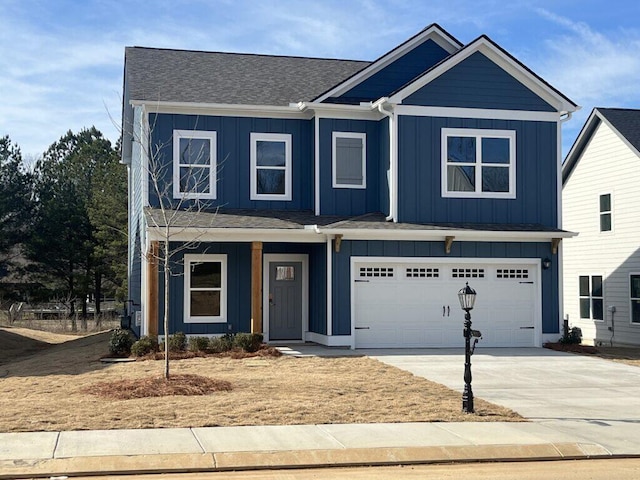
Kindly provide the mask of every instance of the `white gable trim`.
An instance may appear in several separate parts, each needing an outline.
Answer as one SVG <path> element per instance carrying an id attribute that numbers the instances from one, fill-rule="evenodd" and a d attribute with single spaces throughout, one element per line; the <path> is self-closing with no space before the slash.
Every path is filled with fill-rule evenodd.
<path id="1" fill-rule="evenodd" d="M 555 91 L 508 55 L 485 37 L 480 37 L 474 42 L 447 59 L 414 82 L 397 92 L 389 98 L 389 102 L 401 104 L 403 100 L 466 59 L 476 52 L 480 52 L 539 96 L 559 112 L 573 112 L 579 108 Z"/>
<path id="2" fill-rule="evenodd" d="M 356 74 L 314 100 L 316 102 L 321 102 L 331 97 L 339 96 L 345 93 L 358 84 L 369 78 L 381 70 L 419 45 L 429 40 L 433 41 L 445 50 L 450 54 L 457 52 L 462 46 L 458 41 L 445 32 L 438 25 L 432 25 L 404 43 L 389 52 Z"/>

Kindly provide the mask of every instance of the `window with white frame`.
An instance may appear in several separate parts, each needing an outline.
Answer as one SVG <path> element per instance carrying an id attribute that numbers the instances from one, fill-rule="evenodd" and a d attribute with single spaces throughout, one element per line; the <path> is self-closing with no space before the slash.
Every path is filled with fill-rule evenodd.
<path id="1" fill-rule="evenodd" d="M 604 194 L 599 196 L 600 226 L 600 231 L 603 232 L 612 231 L 612 217 L 611 198 L 611 194 Z"/>
<path id="2" fill-rule="evenodd" d="M 587 319 L 603 321 L 604 317 L 603 279 L 602 275 L 596 275 L 590 276 L 587 275 L 583 276 L 579 276 L 579 291 L 580 319 Z"/>
<path id="3" fill-rule="evenodd" d="M 190 199 L 216 199 L 216 131 L 173 130 L 173 198 Z"/>
<path id="4" fill-rule="evenodd" d="M 516 132 L 507 130 L 462 129 L 458 128 L 443 128 L 441 138 L 442 169 L 441 188 L 443 197 L 504 198 L 516 198 Z"/>
<path id="5" fill-rule="evenodd" d="M 630 317 L 631 323 L 636 324 L 640 324 L 640 273 L 631 273 L 630 276 Z"/>
<path id="6" fill-rule="evenodd" d="M 185 254 L 184 259 L 184 323 L 226 323 L 226 299 L 227 295 L 226 262 L 226 255 L 198 254 Z"/>
<path id="7" fill-rule="evenodd" d="M 333 179 L 332 183 L 334 188 L 355 188 L 359 189 L 366 188 L 366 134 L 353 132 L 333 132 L 332 137 L 332 157 Z"/>
<path id="8" fill-rule="evenodd" d="M 251 133 L 250 137 L 251 145 L 251 185 L 250 200 L 291 200 L 292 158 L 291 134 Z"/>

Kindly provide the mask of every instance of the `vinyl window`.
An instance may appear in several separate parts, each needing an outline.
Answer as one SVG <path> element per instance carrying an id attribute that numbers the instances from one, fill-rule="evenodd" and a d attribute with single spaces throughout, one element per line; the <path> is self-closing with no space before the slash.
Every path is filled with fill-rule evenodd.
<path id="1" fill-rule="evenodd" d="M 588 319 L 600 321 L 604 320 L 603 276 L 599 275 L 587 276 L 579 276 L 579 293 L 580 319 Z"/>
<path id="2" fill-rule="evenodd" d="M 599 206 L 600 232 L 607 232 L 612 230 L 612 213 L 611 198 L 611 194 L 604 194 L 599 196 Z"/>
<path id="3" fill-rule="evenodd" d="M 442 132 L 441 144 L 442 154 L 441 187 L 443 197 L 502 198 L 516 198 L 516 131 L 500 130 L 485 130 L 444 128 Z"/>
<path id="4" fill-rule="evenodd" d="M 250 196 L 251 200 L 291 200 L 292 157 L 291 134 L 251 133 L 251 191 Z"/>
<path id="5" fill-rule="evenodd" d="M 226 255 L 211 255 L 207 254 L 197 255 L 186 254 L 184 258 L 184 283 L 184 323 L 222 323 L 226 322 L 227 271 L 226 266 Z"/>
<path id="6" fill-rule="evenodd" d="M 210 131 L 174 130 L 173 135 L 173 198 L 188 199 L 216 199 L 216 132 Z"/>
<path id="7" fill-rule="evenodd" d="M 640 273 L 634 273 L 630 275 L 630 315 L 631 323 L 636 324 L 640 324 Z"/>
<path id="8" fill-rule="evenodd" d="M 333 188 L 366 188 L 366 133 L 342 132 L 333 132 L 332 137 L 332 146 Z"/>

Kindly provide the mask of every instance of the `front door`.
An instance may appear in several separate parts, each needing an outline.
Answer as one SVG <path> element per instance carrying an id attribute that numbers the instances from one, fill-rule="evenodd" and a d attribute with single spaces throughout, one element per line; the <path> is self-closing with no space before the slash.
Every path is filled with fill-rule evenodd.
<path id="1" fill-rule="evenodd" d="M 269 340 L 302 340 L 302 262 L 290 261 L 274 261 L 269 263 Z"/>

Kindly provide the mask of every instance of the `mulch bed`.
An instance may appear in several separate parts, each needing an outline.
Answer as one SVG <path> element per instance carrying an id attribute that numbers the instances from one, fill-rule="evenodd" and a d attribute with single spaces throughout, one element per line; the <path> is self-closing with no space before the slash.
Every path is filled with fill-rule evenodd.
<path id="1" fill-rule="evenodd" d="M 204 376 L 189 374 L 172 374 L 168 380 L 163 377 L 152 377 L 141 379 L 97 383 L 83 390 L 86 393 L 112 399 L 124 400 L 137 398 L 158 397 L 177 395 L 207 395 L 215 392 L 232 390 L 232 385 L 228 381 L 212 379 Z"/>
<path id="2" fill-rule="evenodd" d="M 249 352 L 239 349 L 233 349 L 228 351 L 216 353 L 209 353 L 201 351 L 195 352 L 190 351 L 178 352 L 169 352 L 169 360 L 175 360 L 186 359 L 199 357 L 204 358 L 208 357 L 240 359 L 255 357 L 279 357 L 283 355 L 279 350 L 274 347 L 270 347 L 265 345 L 255 352 Z M 135 359 L 141 361 L 150 360 L 165 360 L 164 352 L 155 352 L 139 357 Z"/>
<path id="3" fill-rule="evenodd" d="M 585 354 L 599 354 L 597 347 L 593 346 L 577 344 L 548 343 L 544 343 L 544 347 L 552 350 L 565 352 Z"/>

